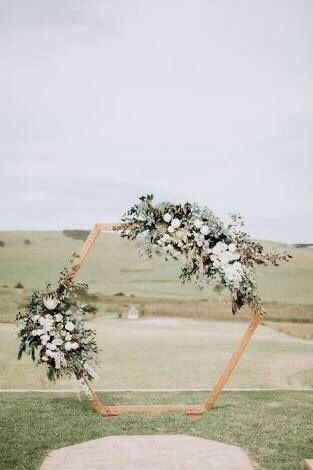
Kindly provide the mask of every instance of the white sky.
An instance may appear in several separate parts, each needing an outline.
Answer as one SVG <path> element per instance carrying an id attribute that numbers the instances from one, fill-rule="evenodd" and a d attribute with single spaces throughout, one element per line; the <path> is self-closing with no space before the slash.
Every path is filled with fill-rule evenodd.
<path id="1" fill-rule="evenodd" d="M 115 221 L 141 194 L 153 192 L 158 200 L 189 201 L 207 205 L 222 217 L 230 211 L 238 211 L 243 215 L 253 236 L 290 242 L 313 242 L 313 160 L 312 156 L 313 2 L 309 0 L 109 0 L 0 0 L 0 185 L 0 229 L 43 229 L 88 228 L 96 222 Z"/>

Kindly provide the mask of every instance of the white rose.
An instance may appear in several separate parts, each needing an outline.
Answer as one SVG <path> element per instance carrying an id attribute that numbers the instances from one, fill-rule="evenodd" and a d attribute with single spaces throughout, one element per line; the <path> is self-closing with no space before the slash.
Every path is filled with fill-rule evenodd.
<path id="1" fill-rule="evenodd" d="M 37 314 L 35 315 L 33 315 L 32 318 L 33 321 L 37 321 L 38 320 L 40 316 Z"/>
<path id="2" fill-rule="evenodd" d="M 171 240 L 170 234 L 169 236 L 166 232 L 166 234 L 164 234 L 162 238 L 164 242 L 167 242 Z"/>
<path id="3" fill-rule="evenodd" d="M 46 349 L 55 350 L 56 350 L 56 345 L 52 343 L 47 343 L 46 347 L 48 348 Z"/>
<path id="4" fill-rule="evenodd" d="M 168 232 L 171 233 L 173 233 L 175 230 L 173 226 L 169 226 L 168 228 Z"/>
<path id="5" fill-rule="evenodd" d="M 166 213 L 165 215 L 164 213 L 163 220 L 168 223 L 171 221 L 172 217 L 169 213 Z"/>
<path id="6" fill-rule="evenodd" d="M 65 325 L 65 329 L 69 331 L 73 331 L 75 327 L 75 326 L 71 321 L 67 321 Z"/>
<path id="7" fill-rule="evenodd" d="M 79 348 L 79 344 L 76 342 L 72 342 L 71 345 L 72 349 L 75 350 Z"/>
<path id="8" fill-rule="evenodd" d="M 203 223 L 201 220 L 197 219 L 196 219 L 194 223 L 195 227 L 199 229 L 202 225 Z"/>
<path id="9" fill-rule="evenodd" d="M 63 319 L 63 315 L 59 313 L 57 314 L 56 314 L 54 318 L 56 322 L 61 322 Z"/>
<path id="10" fill-rule="evenodd" d="M 180 220 L 178 218 L 174 218 L 171 223 L 171 226 L 175 229 L 179 228 L 181 224 Z"/>
<path id="11" fill-rule="evenodd" d="M 212 253 L 218 255 L 226 250 L 227 248 L 226 244 L 222 242 L 218 242 L 212 249 Z"/>
<path id="12" fill-rule="evenodd" d="M 65 337 L 66 342 L 67 341 L 71 340 L 72 336 L 71 334 L 67 333 Z"/>
<path id="13" fill-rule="evenodd" d="M 68 341 L 69 342 L 66 342 L 64 346 L 66 351 L 70 351 L 72 348 L 72 343 Z"/>
<path id="14" fill-rule="evenodd" d="M 42 335 L 40 339 L 41 339 L 41 343 L 44 344 L 45 344 L 49 341 L 50 337 L 49 335 L 45 334 L 46 335 Z"/>
<path id="15" fill-rule="evenodd" d="M 42 356 L 41 360 L 42 358 L 42 361 L 47 362 L 48 360 L 48 359 L 47 355 L 43 355 L 45 356 Z"/>
<path id="16" fill-rule="evenodd" d="M 59 346 L 63 344 L 63 340 L 59 338 L 55 339 L 53 341 L 54 344 L 59 345 Z"/>
<path id="17" fill-rule="evenodd" d="M 203 235 L 208 235 L 209 233 L 209 227 L 207 225 L 203 225 L 200 230 Z"/>

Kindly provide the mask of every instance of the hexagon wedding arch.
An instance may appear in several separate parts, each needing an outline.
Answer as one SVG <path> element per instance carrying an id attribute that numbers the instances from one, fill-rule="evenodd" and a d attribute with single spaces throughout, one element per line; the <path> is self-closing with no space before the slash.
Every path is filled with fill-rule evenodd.
<path id="1" fill-rule="evenodd" d="M 164 203 L 154 206 L 152 194 L 142 197 L 123 217 L 120 223 L 96 223 L 81 248 L 79 253 L 74 255 L 70 268 L 62 270 L 57 288 L 53 290 L 49 283 L 44 291 L 34 291 L 24 310 L 17 313 L 19 345 L 18 359 L 25 353 L 30 355 L 34 361 L 47 367 L 48 379 L 53 380 L 64 377 L 76 377 L 85 391 L 94 409 L 103 416 L 114 416 L 127 412 L 144 412 L 148 413 L 180 411 L 190 415 L 200 415 L 212 408 L 264 315 L 264 311 L 256 289 L 254 274 L 256 264 L 272 264 L 276 266 L 280 260 L 288 261 L 289 255 L 272 252 L 266 252 L 261 244 L 252 240 L 243 230 L 243 223 L 240 215 L 232 215 L 230 223 L 226 225 L 207 208 L 202 208 L 195 204 L 178 204 Z M 228 289 L 231 294 L 233 315 L 245 304 L 250 308 L 252 316 L 246 330 L 205 402 L 197 405 L 109 406 L 103 405 L 98 399 L 90 383 L 96 374 L 92 365 L 97 349 L 94 330 L 84 328 L 83 318 L 86 313 L 85 306 L 79 303 L 77 293 L 82 287 L 86 288 L 87 284 L 74 282 L 74 278 L 90 251 L 100 233 L 113 230 L 118 231 L 122 237 L 131 240 L 142 238 L 141 252 L 151 257 L 156 253 L 165 253 L 165 260 L 169 257 L 183 260 L 180 276 L 182 283 L 194 279 L 201 289 L 218 284 Z"/>

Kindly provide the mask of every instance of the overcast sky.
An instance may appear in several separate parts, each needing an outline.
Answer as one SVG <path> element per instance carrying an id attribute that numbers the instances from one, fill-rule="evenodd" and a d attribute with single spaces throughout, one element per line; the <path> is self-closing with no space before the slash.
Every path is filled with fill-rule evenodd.
<path id="1" fill-rule="evenodd" d="M 313 242 L 313 159 L 312 155 L 313 5 L 312 0 L 87 0 L 0 0 L 0 152 L 1 158 L 0 201 L 0 229 L 41 229 L 88 228 L 96 222 L 115 221 L 141 194 L 153 192 L 157 200 L 192 201 L 207 205 L 223 218 L 229 211 L 238 211 L 243 215 L 253 236 L 290 242 Z"/>

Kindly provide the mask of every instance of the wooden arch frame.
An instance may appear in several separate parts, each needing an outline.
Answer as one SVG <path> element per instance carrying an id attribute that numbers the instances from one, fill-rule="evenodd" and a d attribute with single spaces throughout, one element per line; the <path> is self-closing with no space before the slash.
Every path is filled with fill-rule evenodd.
<path id="1" fill-rule="evenodd" d="M 213 407 L 231 374 L 239 361 L 241 356 L 262 319 L 262 314 L 250 304 L 249 307 L 253 314 L 247 328 L 233 352 L 230 358 L 212 390 L 205 402 L 198 405 L 193 405 L 179 404 L 175 405 L 127 406 L 108 406 L 104 405 L 100 402 L 87 379 L 83 379 L 89 391 L 88 396 L 91 404 L 96 411 L 103 416 L 116 416 L 122 413 L 139 412 L 151 413 L 168 412 L 184 412 L 188 415 L 201 415 Z M 109 223 L 96 223 L 83 244 L 78 255 L 73 260 L 70 268 L 64 281 L 70 283 L 80 268 L 84 260 L 90 251 L 100 233 L 106 231 L 110 231 L 119 224 Z"/>

